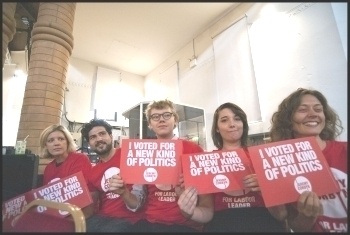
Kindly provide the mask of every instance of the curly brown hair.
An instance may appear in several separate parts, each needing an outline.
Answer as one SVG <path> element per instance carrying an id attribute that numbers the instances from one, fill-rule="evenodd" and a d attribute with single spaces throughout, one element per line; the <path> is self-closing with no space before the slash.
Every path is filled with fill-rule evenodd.
<path id="1" fill-rule="evenodd" d="M 294 139 L 292 119 L 293 116 L 300 104 L 301 100 L 304 95 L 311 95 L 316 97 L 321 103 L 323 107 L 323 111 L 325 116 L 325 127 L 319 135 L 321 139 L 326 140 L 333 140 L 342 133 L 343 129 L 340 119 L 338 115 L 328 103 L 324 95 L 320 92 L 316 90 L 307 89 L 299 88 L 294 92 L 287 97 L 279 104 L 278 109 L 272 116 L 271 120 L 271 124 L 272 124 L 270 133 L 271 141 L 278 141 L 290 139 Z"/>

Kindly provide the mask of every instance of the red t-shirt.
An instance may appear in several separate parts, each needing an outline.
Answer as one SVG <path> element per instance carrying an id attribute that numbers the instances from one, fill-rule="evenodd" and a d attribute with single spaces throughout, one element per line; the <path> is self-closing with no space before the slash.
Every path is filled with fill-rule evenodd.
<path id="1" fill-rule="evenodd" d="M 134 223 L 141 219 L 142 214 L 139 212 L 133 212 L 127 208 L 125 202 L 121 199 L 120 195 L 112 192 L 108 192 L 105 186 L 108 179 L 114 175 L 120 173 L 120 167 L 121 149 L 117 148 L 112 158 L 106 162 L 100 161 L 92 168 L 89 179 L 88 183 L 88 187 L 91 193 L 92 192 L 98 191 L 100 196 L 100 206 L 97 214 L 105 216 L 113 217 L 117 218 L 126 219 L 133 223 Z M 127 185 L 127 187 L 131 192 L 132 188 L 132 185 Z"/>
<path id="2" fill-rule="evenodd" d="M 81 170 L 83 174 L 86 181 L 87 182 L 88 177 L 90 173 L 92 166 L 88 157 L 88 156 L 82 153 L 74 152 L 70 152 L 72 153 L 69 153 L 66 159 L 61 164 L 57 165 L 55 160 L 51 161 L 46 167 L 44 171 L 43 178 L 43 185 L 47 184 L 53 180 L 64 178 L 76 173 L 80 172 Z"/>
<path id="3" fill-rule="evenodd" d="M 347 204 L 348 198 L 348 190 L 347 181 L 348 177 L 347 166 L 347 160 L 348 156 L 347 147 L 347 142 L 333 141 L 327 141 L 326 148 L 322 151 L 337 182 L 340 187 L 340 192 L 322 196 L 320 197 L 323 208 L 323 215 L 318 217 L 312 232 L 340 232 L 342 233 L 347 232 L 348 223 L 347 220 L 347 214 L 348 208 Z"/>
<path id="4" fill-rule="evenodd" d="M 187 226 L 199 230 L 201 230 L 203 226 L 199 223 L 194 222 L 196 221 L 186 219 L 182 214 L 180 209 L 177 203 L 179 197 L 176 195 L 174 187 L 163 185 L 163 187 L 150 184 L 147 187 L 148 194 L 147 199 L 145 210 L 145 217 L 149 222 L 156 223 L 166 224 L 170 225 L 175 224 Z M 183 144 L 183 154 L 198 153 L 204 151 L 200 146 L 190 141 L 182 140 Z"/>
<path id="5" fill-rule="evenodd" d="M 262 196 L 260 192 L 254 192 L 246 190 L 236 190 L 238 191 L 226 192 L 220 192 L 214 193 L 214 201 L 215 211 L 219 211 L 232 208 L 242 208 L 261 207 L 265 207 L 264 201 Z M 250 161 L 250 168 L 253 172 L 254 171 L 250 158 L 250 154 L 246 149 L 245 152 L 247 156 Z M 231 173 L 234 174 L 234 172 Z"/>

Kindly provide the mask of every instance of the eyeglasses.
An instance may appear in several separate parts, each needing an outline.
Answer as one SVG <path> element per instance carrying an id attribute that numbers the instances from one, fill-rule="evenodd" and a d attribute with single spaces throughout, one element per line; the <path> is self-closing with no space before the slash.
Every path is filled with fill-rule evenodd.
<path id="1" fill-rule="evenodd" d="M 150 116 L 150 118 L 154 121 L 159 121 L 161 116 L 162 116 L 164 120 L 167 120 L 171 118 L 173 114 L 174 113 L 168 112 L 164 112 L 166 113 L 158 114 L 157 113 Z"/>

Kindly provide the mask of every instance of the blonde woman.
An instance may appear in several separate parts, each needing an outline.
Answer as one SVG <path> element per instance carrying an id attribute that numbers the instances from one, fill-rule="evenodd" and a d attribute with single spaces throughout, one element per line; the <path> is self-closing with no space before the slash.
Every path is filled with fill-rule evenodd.
<path id="1" fill-rule="evenodd" d="M 89 173 L 92 167 L 89 159 L 87 155 L 80 153 L 76 152 L 76 147 L 73 139 L 70 133 L 65 126 L 54 124 L 49 126 L 41 133 L 40 138 L 40 147 L 41 157 L 45 158 L 54 159 L 46 167 L 44 171 L 43 180 L 43 186 L 49 183 L 60 179 L 81 171 L 83 174 L 86 181 L 87 181 Z"/>

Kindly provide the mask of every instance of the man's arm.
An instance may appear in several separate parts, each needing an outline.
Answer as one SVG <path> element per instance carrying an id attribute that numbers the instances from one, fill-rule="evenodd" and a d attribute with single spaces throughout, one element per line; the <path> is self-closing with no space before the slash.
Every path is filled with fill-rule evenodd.
<path id="1" fill-rule="evenodd" d="M 111 179 L 109 181 L 109 191 L 120 195 L 123 200 L 128 208 L 133 211 L 137 211 L 140 207 L 142 207 L 145 201 L 146 197 L 146 191 L 145 186 L 141 185 L 134 185 L 132 186 L 132 190 L 130 191 L 127 186 L 124 182 L 120 175 L 116 174 L 118 175 L 113 175 Z"/>
<path id="2" fill-rule="evenodd" d="M 127 190 L 125 191 L 124 195 L 121 195 L 128 209 L 134 212 L 140 209 L 144 204 L 146 200 L 146 196 L 147 194 L 145 185 L 136 184 L 132 186 L 132 190 L 131 191 Z"/>
<path id="3" fill-rule="evenodd" d="M 214 201 L 213 196 L 212 194 L 198 195 L 196 190 L 192 187 L 189 187 L 183 191 L 179 197 L 178 204 L 180 208 L 182 213 L 186 218 L 191 219 L 197 222 L 202 223 L 206 223 L 210 221 L 213 217 L 214 211 Z"/>

